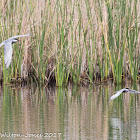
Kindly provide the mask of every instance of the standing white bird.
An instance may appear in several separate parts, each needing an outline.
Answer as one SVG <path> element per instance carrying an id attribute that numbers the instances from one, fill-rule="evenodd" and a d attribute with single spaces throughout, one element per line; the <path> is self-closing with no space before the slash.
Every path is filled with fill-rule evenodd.
<path id="1" fill-rule="evenodd" d="M 17 42 L 19 40 L 16 38 L 28 36 L 32 35 L 30 34 L 24 34 L 26 35 L 22 35 L 14 36 L 4 41 L 0 44 L 0 47 L 4 45 L 4 61 L 6 69 L 8 68 L 11 62 L 12 58 L 13 49 L 12 48 L 12 44 Z"/>
<path id="2" fill-rule="evenodd" d="M 126 92 L 130 93 L 134 93 L 139 94 L 140 92 L 138 91 L 127 88 L 124 88 L 116 92 L 116 94 L 110 97 L 110 100 L 114 100 L 116 98 L 122 93 Z"/>

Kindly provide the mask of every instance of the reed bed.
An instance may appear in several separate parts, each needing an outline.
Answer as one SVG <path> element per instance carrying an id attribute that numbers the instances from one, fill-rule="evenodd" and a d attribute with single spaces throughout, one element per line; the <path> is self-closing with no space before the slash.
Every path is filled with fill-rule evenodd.
<path id="1" fill-rule="evenodd" d="M 31 33 L 31 37 L 26 38 L 22 38 L 20 43 L 13 44 L 13 57 L 11 65 L 8 69 L 4 69 L 3 55 L 3 48 L 0 49 L 1 53 L 1 67 L 3 67 L 3 75 L 1 79 L 4 79 L 4 83 L 16 82 L 20 83 L 25 82 L 29 83 L 34 82 L 45 85 L 56 83 L 57 86 L 67 85 L 69 81 L 78 84 L 84 83 L 83 84 L 107 81 L 108 79 L 112 78 L 115 83 L 121 83 L 125 78 L 129 78 L 133 81 L 139 80 L 140 67 L 139 62 L 140 57 L 139 53 L 140 49 L 139 50 L 140 42 L 139 44 L 140 36 L 139 32 L 140 2 L 137 0 L 126 0 L 120 1 L 116 0 L 112 1 L 100 0 L 96 1 L 88 0 L 66 0 L 62 1 L 56 0 L 51 1 L 39 0 L 34 0 L 30 1 L 24 0 L 18 1 L 20 0 L 6 1 L 2 0 L 0 7 L 0 15 L 1 19 L 0 26 L 0 42 L 14 35 Z"/>

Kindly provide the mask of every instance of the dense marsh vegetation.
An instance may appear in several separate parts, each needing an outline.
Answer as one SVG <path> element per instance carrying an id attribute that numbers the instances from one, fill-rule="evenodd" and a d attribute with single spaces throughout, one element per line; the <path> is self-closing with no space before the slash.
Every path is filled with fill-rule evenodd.
<path id="1" fill-rule="evenodd" d="M 24 81 L 30 82 L 34 81 L 38 83 L 48 85 L 46 84 L 55 82 L 58 87 L 68 83 L 70 81 L 77 84 L 84 83 L 82 84 L 106 81 L 107 79 L 112 78 L 117 83 L 121 83 L 125 78 L 129 78 L 134 81 L 138 81 L 140 71 L 139 62 L 140 57 L 139 53 L 140 49 L 139 50 L 140 42 L 139 44 L 140 36 L 139 32 L 140 2 L 137 0 L 109 0 L 111 1 L 101 0 L 96 1 L 88 0 L 66 0 L 62 1 L 56 0 L 51 1 L 39 0 L 23 0 L 19 1 L 19 0 L 6 1 L 2 0 L 0 7 L 0 42 L 12 36 L 22 34 L 31 33 L 31 37 L 27 38 L 22 38 L 20 43 L 13 45 L 14 49 L 12 63 L 6 71 L 4 68 L 4 79 L 5 83 L 13 82 L 15 81 L 20 83 Z M 1 50 L 1 62 L 3 62 L 3 47 Z"/>

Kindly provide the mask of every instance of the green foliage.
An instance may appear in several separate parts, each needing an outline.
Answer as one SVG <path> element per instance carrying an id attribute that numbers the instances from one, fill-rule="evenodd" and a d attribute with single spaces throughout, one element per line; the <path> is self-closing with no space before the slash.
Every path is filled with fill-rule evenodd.
<path id="1" fill-rule="evenodd" d="M 15 0 L 14 3 L 11 1 L 5 5 L 4 9 L 0 9 L 0 16 L 2 20 L 0 24 L 0 32 L 1 36 L 0 41 L 4 40 L 16 34 L 22 34 L 24 29 L 32 34 L 29 49 L 30 67 L 26 70 L 31 70 L 33 79 L 40 84 L 45 84 L 49 82 L 51 74 L 55 74 L 56 85 L 61 86 L 68 83 L 70 77 L 74 83 L 79 84 L 81 81 L 81 76 L 85 74 L 89 83 L 92 83 L 98 79 L 96 73 L 99 73 L 102 82 L 108 78 L 111 74 L 116 83 L 122 83 L 122 77 L 127 71 L 134 82 L 137 80 L 139 65 L 139 47 L 138 42 L 139 38 L 138 11 L 140 10 L 137 6 L 139 2 L 135 1 L 94 1 L 89 0 L 79 1 L 70 1 L 66 0 L 62 1 L 57 0 L 55 1 L 45 1 L 37 7 L 37 1 L 19 1 Z M 25 41 L 23 41 L 20 48 L 18 42 L 13 46 L 14 50 L 12 64 L 6 71 L 3 67 L 5 78 L 7 76 L 6 83 L 11 81 L 11 78 L 22 77 L 22 71 L 21 67 L 23 62 Z M 50 60 L 52 65 L 50 67 Z M 50 71 L 48 75 L 46 73 Z"/>

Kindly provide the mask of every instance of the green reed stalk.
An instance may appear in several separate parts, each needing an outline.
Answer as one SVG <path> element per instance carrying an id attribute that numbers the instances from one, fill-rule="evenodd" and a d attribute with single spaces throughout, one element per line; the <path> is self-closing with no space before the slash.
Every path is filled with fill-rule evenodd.
<path id="1" fill-rule="evenodd" d="M 66 1 L 68 0 L 60 1 L 58 0 L 53 2 L 49 1 L 44 3 L 45 4 L 39 12 L 40 6 L 36 7 L 37 3 L 33 1 L 29 3 L 25 0 L 25 3 L 15 0 L 14 3 L 12 1 L 5 5 L 0 11 L 2 22 L 0 23 L 1 41 L 6 39 L 14 35 L 25 31 L 23 23 L 26 20 L 29 25 L 30 29 L 27 29 L 32 33 L 30 53 L 31 57 L 31 75 L 38 83 L 45 84 L 47 80 L 46 70 L 48 70 L 48 61 L 50 57 L 54 58 L 50 61 L 55 61 L 51 69 L 55 70 L 56 85 L 61 86 L 68 83 L 69 78 L 70 76 L 74 83 L 79 84 L 82 75 L 87 74 L 90 83 L 93 83 L 93 78 L 97 79 L 96 75 L 99 67 L 99 74 L 101 77 L 101 81 L 106 80 L 112 73 L 115 83 L 122 83 L 122 74 L 125 74 L 127 66 L 129 67 L 128 72 L 132 78 L 133 82 L 137 80 L 139 65 L 139 56 L 138 41 L 139 37 L 138 14 L 138 1 L 125 1 L 93 1 L 89 0 L 79 1 Z M 5 74 L 5 78 L 8 77 L 7 82 L 10 82 L 13 77 L 21 76 L 21 68 L 24 52 L 24 47 L 19 49 L 18 44 L 14 44 L 13 47 L 13 58 L 10 66 Z M 25 7 L 29 6 L 29 12 Z M 86 54 L 86 60 L 82 57 Z M 21 46 L 24 46 L 24 40 L 23 42 Z M 83 67 L 83 61 L 86 62 Z M 80 72 L 84 69 L 83 73 Z M 27 17 L 24 17 L 26 13 Z M 38 15 L 42 17 L 37 17 Z"/>
<path id="2" fill-rule="evenodd" d="M 87 48 L 86 40 L 85 36 L 86 37 L 84 34 L 84 39 L 86 50 L 88 64 L 89 72 L 89 77 L 90 83 L 93 83 L 93 63 L 95 62 L 93 58 L 94 58 L 95 54 L 95 53 L 94 49 L 96 48 L 92 47 L 94 44 L 94 39 L 93 41 L 94 37 L 94 33 L 93 29 L 94 31 L 93 26 L 91 21 L 92 19 L 92 14 L 91 9 L 89 4 L 89 0 L 85 0 L 87 13 L 88 19 L 88 23 L 90 26 L 90 28 L 91 32 L 90 32 L 92 40 L 92 46 L 90 46 L 90 34 L 89 37 L 89 47 Z M 86 28 L 85 31 L 83 32 L 86 32 Z"/>
<path id="3" fill-rule="evenodd" d="M 40 44 L 39 51 L 40 65 L 39 74 L 39 78 L 40 82 L 39 83 L 43 82 L 44 84 L 44 77 L 43 73 L 44 69 L 44 65 L 43 61 L 44 63 L 43 58 L 44 60 L 43 56 L 44 44 L 45 35 L 46 31 L 46 20 L 45 23 L 43 25 L 43 30 L 41 39 Z M 46 65 L 45 64 L 45 66 L 46 66 Z"/>
<path id="4" fill-rule="evenodd" d="M 76 40 L 75 44 L 76 48 L 74 46 L 72 49 L 72 55 L 73 59 L 71 69 L 72 78 L 73 82 L 79 84 L 80 82 L 80 74 L 81 70 L 82 54 L 82 49 L 80 44 L 81 40 L 81 36 L 82 24 L 82 16 L 80 7 L 79 3 L 77 3 L 78 15 L 79 19 L 78 17 L 78 23 L 77 27 L 78 31 L 78 36 L 79 37 L 75 36 L 75 42 Z M 75 51 L 76 49 L 76 53 Z"/>
<path id="5" fill-rule="evenodd" d="M 138 26 L 137 22 L 138 24 L 137 13 L 137 9 L 136 5 L 137 1 L 136 1 L 134 9 L 135 17 L 135 23 L 131 18 L 133 13 L 131 12 L 132 6 L 131 8 L 132 2 L 131 0 L 130 3 L 130 4 L 128 8 L 127 21 L 127 25 L 130 26 L 126 29 L 128 29 L 127 36 L 128 47 L 127 48 L 128 52 L 128 56 L 130 64 L 130 72 L 133 80 L 136 81 L 137 79 L 138 70 L 139 66 L 138 68 L 139 64 L 139 51 L 136 50 L 140 50 L 137 47 L 138 36 L 139 30 Z M 131 27 L 132 25 L 132 29 Z M 134 25 L 134 29 L 133 27 Z"/>
<path id="6" fill-rule="evenodd" d="M 113 75 L 114 78 L 114 74 L 112 61 L 111 52 L 110 52 L 108 40 L 105 34 L 106 34 L 103 28 L 103 16 L 104 14 L 102 8 L 103 4 L 98 1 L 98 6 L 99 7 L 95 6 L 97 16 L 99 20 L 99 22 L 98 20 L 100 26 L 98 28 L 99 30 L 101 26 L 102 32 L 102 37 L 101 41 L 102 45 L 101 44 L 101 49 L 96 48 L 97 63 L 98 63 L 100 73 L 101 79 L 101 81 L 107 78 L 109 71 L 108 73 L 109 67 L 109 61 L 107 60 L 110 60 L 110 64 L 112 69 Z M 96 80 L 96 77 L 95 78 Z"/>
<path id="7" fill-rule="evenodd" d="M 66 10 L 64 6 L 65 6 L 66 2 L 65 4 L 66 1 L 64 1 L 64 3 L 60 5 L 59 9 L 60 8 L 59 10 L 57 7 L 57 38 L 59 38 L 59 43 L 56 45 L 58 45 L 57 48 L 58 49 L 56 63 L 55 75 L 56 77 L 56 85 L 61 86 L 62 86 L 63 82 L 64 84 L 66 73 L 66 60 L 67 62 L 66 54 L 67 38 L 67 36 L 65 36 L 65 22 L 67 22 L 65 18 L 66 18 L 65 15 Z M 61 24 L 59 27 L 59 14 L 60 12 L 61 20 Z"/>

